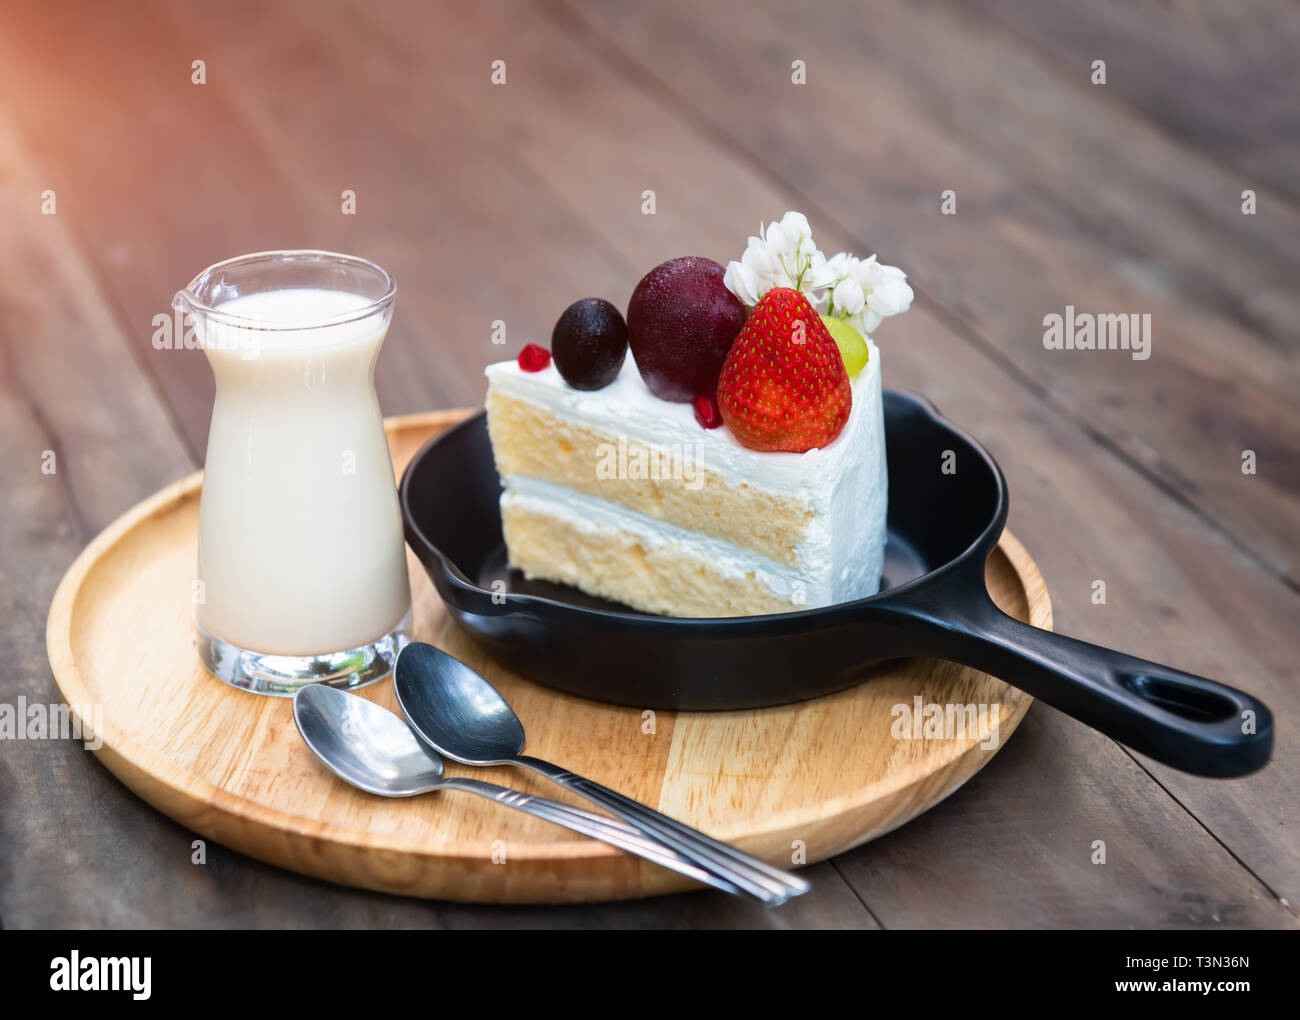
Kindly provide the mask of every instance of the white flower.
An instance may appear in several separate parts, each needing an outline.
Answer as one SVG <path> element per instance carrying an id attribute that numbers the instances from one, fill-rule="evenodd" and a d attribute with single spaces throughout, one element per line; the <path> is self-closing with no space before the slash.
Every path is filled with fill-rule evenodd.
<path id="1" fill-rule="evenodd" d="M 865 337 L 873 333 L 883 320 L 881 316 L 869 307 L 865 306 L 859 313 L 846 317 L 846 321 L 856 330 Z"/>
<path id="2" fill-rule="evenodd" d="M 820 251 L 814 250 L 810 260 L 810 264 L 804 280 L 805 286 L 814 291 L 822 291 L 832 286 L 840 277 L 831 264 Z"/>
<path id="3" fill-rule="evenodd" d="M 741 260 L 757 277 L 761 281 L 772 281 L 782 278 L 784 274 L 780 261 L 779 255 L 771 250 L 760 237 L 750 237 L 748 246 Z"/>
<path id="4" fill-rule="evenodd" d="M 883 318 L 901 313 L 909 309 L 914 296 L 911 288 L 906 282 L 906 275 L 897 267 L 879 264 L 874 254 L 868 259 L 858 264 L 855 276 L 867 293 L 867 302 L 873 311 Z"/>
<path id="5" fill-rule="evenodd" d="M 744 303 L 753 306 L 769 290 L 775 287 L 787 287 L 800 290 L 813 301 L 820 297 L 819 290 L 831 281 L 813 284 L 812 276 L 824 275 L 825 258 L 816 248 L 807 219 L 800 213 L 791 210 L 781 219 L 760 227 L 759 236 L 749 238 L 747 247 L 739 262 L 729 262 L 724 280 L 731 291 Z"/>
<path id="6" fill-rule="evenodd" d="M 807 219 L 803 214 L 795 211 L 788 211 L 783 218 L 780 225 L 785 233 L 796 238 L 811 240 L 811 229 Z"/>
<path id="7" fill-rule="evenodd" d="M 846 252 L 841 252 L 826 260 L 826 268 L 832 275 L 832 280 L 837 281 L 849 275 L 858 261 L 855 257 Z"/>
<path id="8" fill-rule="evenodd" d="M 839 253 L 827 260 L 827 274 L 831 279 L 829 286 L 831 314 L 843 318 L 858 331 L 867 334 L 873 332 L 885 317 L 899 314 L 909 308 L 913 295 L 904 273 L 896 267 L 879 264 L 875 255 L 861 261 L 849 253 Z"/>
<path id="9" fill-rule="evenodd" d="M 828 258 L 815 246 L 806 216 L 791 210 L 779 220 L 760 227 L 758 236 L 751 236 L 740 260 L 729 262 L 723 280 L 731 292 L 750 308 L 775 286 L 800 290 L 818 312 L 844 319 L 865 335 L 873 332 L 884 318 L 908 310 L 914 296 L 903 272 L 896 267 L 879 264 L 875 255 L 863 261 L 845 251 Z"/>
<path id="10" fill-rule="evenodd" d="M 856 279 L 855 274 L 859 261 L 856 257 L 846 252 L 839 252 L 826 261 L 823 287 L 827 290 L 831 313 L 836 317 L 844 317 L 860 310 L 865 303 L 865 291 Z M 849 305 L 853 306 L 850 313 Z"/>
<path id="11" fill-rule="evenodd" d="M 866 302 L 866 294 L 861 284 L 850 275 L 834 285 L 830 296 L 834 306 L 842 316 L 852 315 L 862 310 Z"/>
<path id="12" fill-rule="evenodd" d="M 787 235 L 781 224 L 773 221 L 762 233 L 762 239 L 766 244 L 769 251 L 779 258 L 793 257 L 797 248 L 798 242 L 797 235 L 791 237 Z"/>
<path id="13" fill-rule="evenodd" d="M 744 305 L 751 306 L 756 305 L 761 296 L 759 289 L 761 285 L 758 274 L 751 268 L 740 262 L 733 261 L 728 264 L 724 276 L 724 284 Z"/>

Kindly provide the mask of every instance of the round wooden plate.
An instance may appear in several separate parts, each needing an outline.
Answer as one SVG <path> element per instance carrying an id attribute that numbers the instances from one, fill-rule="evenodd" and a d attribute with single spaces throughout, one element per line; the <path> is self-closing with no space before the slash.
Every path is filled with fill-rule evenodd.
<path id="1" fill-rule="evenodd" d="M 139 504 L 102 532 L 73 563 L 55 594 L 47 625 L 48 652 L 57 684 L 70 707 L 102 705 L 100 760 L 142 798 L 195 832 L 262 860 L 329 881 L 421 897 L 490 902 L 586 901 L 655 895 L 692 887 L 688 880 L 600 844 L 478 798 L 447 792 L 405 800 L 386 800 L 353 790 L 318 763 L 296 733 L 289 700 L 242 693 L 215 680 L 198 664 L 191 607 L 201 475 L 196 472 Z M 893 829 L 938 803 L 978 770 L 1015 729 L 1032 700 L 986 674 L 946 662 L 920 659 L 887 664 L 869 683 L 822 699 L 756 711 L 715 713 L 653 713 L 589 702 L 533 684 L 488 660 L 450 621 L 418 562 L 410 556 L 417 639 L 435 643 L 484 673 L 514 706 L 527 728 L 529 753 L 560 763 L 782 866 L 822 860 Z M 1051 628 L 1050 601 L 1040 572 L 1019 542 L 1005 532 L 987 567 L 988 588 L 1002 609 L 1039 627 Z M 895 738 L 897 704 L 913 707 L 918 696 L 924 705 L 984 705 L 998 729 L 997 743 L 976 735 Z M 397 472 L 426 440 L 468 414 L 458 410 L 395 418 L 386 423 Z M 450 763 L 448 768 L 586 807 L 544 780 L 518 769 L 471 770 Z M 396 711 L 390 681 L 362 689 L 362 695 Z"/>

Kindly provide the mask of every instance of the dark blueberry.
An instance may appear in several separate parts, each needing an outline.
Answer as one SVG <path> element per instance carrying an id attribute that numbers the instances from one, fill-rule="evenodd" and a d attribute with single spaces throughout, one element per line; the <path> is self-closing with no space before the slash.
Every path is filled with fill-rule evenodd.
<path id="1" fill-rule="evenodd" d="M 552 336 L 552 353 L 557 369 L 569 385 L 580 390 L 598 390 L 610 384 L 617 377 L 625 359 L 628 343 L 627 326 L 621 313 L 610 302 L 597 298 L 587 298 L 574 303 L 567 308 L 556 323 Z"/>

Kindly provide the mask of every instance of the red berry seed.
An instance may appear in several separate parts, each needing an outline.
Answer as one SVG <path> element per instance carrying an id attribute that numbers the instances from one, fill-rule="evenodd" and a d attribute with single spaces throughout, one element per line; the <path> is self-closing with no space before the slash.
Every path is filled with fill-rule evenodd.
<path id="1" fill-rule="evenodd" d="M 526 372 L 538 372 L 547 368 L 551 361 L 551 355 L 548 350 L 534 343 L 528 343 L 520 352 L 517 359 L 520 369 Z"/>
<path id="2" fill-rule="evenodd" d="M 692 400 L 696 420 L 704 429 L 709 430 L 717 428 L 723 424 L 723 420 L 714 396 L 707 394 L 698 394 Z"/>

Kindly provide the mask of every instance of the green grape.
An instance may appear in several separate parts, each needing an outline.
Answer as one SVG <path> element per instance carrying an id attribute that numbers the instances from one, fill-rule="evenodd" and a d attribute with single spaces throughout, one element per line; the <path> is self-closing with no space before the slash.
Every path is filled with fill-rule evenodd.
<path id="1" fill-rule="evenodd" d="M 869 351 L 866 343 L 861 334 L 844 320 L 823 315 L 820 317 L 839 348 L 849 379 L 856 377 L 868 361 Z"/>

